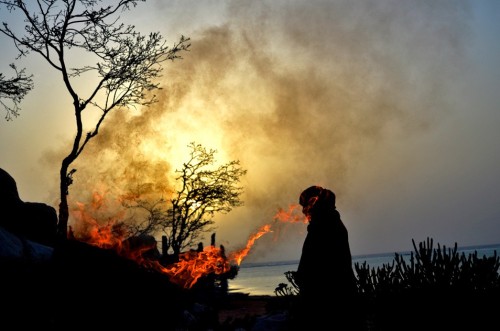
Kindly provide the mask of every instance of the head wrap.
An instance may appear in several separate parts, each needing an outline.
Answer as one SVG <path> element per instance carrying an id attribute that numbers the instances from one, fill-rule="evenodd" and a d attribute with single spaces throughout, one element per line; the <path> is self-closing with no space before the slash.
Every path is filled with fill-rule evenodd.
<path id="1" fill-rule="evenodd" d="M 336 198 L 334 193 L 330 190 L 317 185 L 313 185 L 306 189 L 302 192 L 299 198 L 299 203 L 303 208 L 304 214 L 309 215 L 315 210 L 322 209 L 326 207 L 331 207 L 335 208 Z"/>

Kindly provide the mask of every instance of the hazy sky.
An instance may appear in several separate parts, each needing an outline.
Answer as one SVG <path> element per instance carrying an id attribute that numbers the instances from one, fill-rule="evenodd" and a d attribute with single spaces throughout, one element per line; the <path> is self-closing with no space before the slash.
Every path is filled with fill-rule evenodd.
<path id="1" fill-rule="evenodd" d="M 150 108 L 119 112 L 108 118 L 98 136 L 74 165 L 77 169 L 69 198 L 86 202 L 95 190 L 110 195 L 140 183 L 151 183 L 158 190 L 173 184 L 169 179 L 187 158 L 188 143 L 193 141 L 217 150 L 217 161 L 239 160 L 248 173 L 242 180 L 244 205 L 216 218 L 218 242 L 230 251 L 241 248 L 260 226 L 273 222 L 273 231 L 258 239 L 246 261 L 298 259 L 307 225 L 274 223 L 275 212 L 296 203 L 302 190 L 316 183 L 332 190 L 337 194 L 337 207 L 348 230 L 353 255 L 412 250 L 412 239 L 419 243 L 429 237 L 442 245 L 451 246 L 456 242 L 461 246 L 500 243 L 500 3 L 496 1 L 349 0 L 311 1 L 202 1 L 176 1 L 148 1 L 122 17 L 145 33 L 159 31 L 171 45 L 182 35 L 191 37 L 192 47 L 182 60 L 166 64 L 158 104 Z M 72 105 L 58 75 L 34 53 L 18 64 L 34 74 L 35 88 L 23 101 L 21 115 L 10 122 L 0 119 L 0 166 L 15 177 L 22 200 L 46 202 L 58 208 L 58 173 L 63 156 L 68 153 L 75 131 Z M 1 35 L 1 71 L 10 76 L 9 65 L 16 55 L 12 42 Z M 2 7 L 0 15 L 6 21 L 6 12 Z"/>

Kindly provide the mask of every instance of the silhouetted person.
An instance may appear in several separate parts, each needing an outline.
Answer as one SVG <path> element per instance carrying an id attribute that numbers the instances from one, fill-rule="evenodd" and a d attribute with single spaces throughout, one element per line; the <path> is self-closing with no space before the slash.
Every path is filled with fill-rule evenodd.
<path id="1" fill-rule="evenodd" d="M 296 320 L 291 324 L 298 330 L 314 330 L 318 329 L 333 330 L 358 330 L 358 322 L 353 316 L 356 308 L 353 304 L 357 292 L 356 287 L 356 280 L 352 266 L 352 260 L 348 238 L 348 232 L 336 208 L 336 201 L 335 194 L 330 190 L 317 186 L 311 186 L 302 192 L 299 199 L 304 215 L 308 218 L 309 222 L 295 279 L 300 290 L 298 306 L 294 313 Z"/>

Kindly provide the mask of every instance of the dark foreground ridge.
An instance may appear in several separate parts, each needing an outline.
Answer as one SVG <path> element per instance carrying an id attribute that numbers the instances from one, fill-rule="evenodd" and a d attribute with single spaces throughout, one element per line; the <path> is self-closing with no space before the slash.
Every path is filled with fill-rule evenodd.
<path id="1" fill-rule="evenodd" d="M 171 282 L 166 275 L 118 255 L 114 250 L 100 248 L 72 239 L 59 240 L 55 235 L 55 210 L 44 204 L 23 202 L 19 197 L 13 179 L 0 171 L 0 200 L 3 212 L 0 216 L 0 267 L 3 305 L 0 311 L 0 325 L 1 329 L 62 330 L 76 328 L 92 330 L 111 330 L 137 328 L 141 330 L 196 331 L 293 331 L 299 293 L 294 286 L 293 272 L 286 275 L 291 284 L 278 284 L 276 296 L 255 296 L 214 287 L 212 283 L 202 280 L 190 289 L 184 289 Z M 498 324 L 497 314 L 500 309 L 500 260 L 498 256 L 482 257 L 476 253 L 468 256 L 458 254 L 457 248 L 434 247 L 432 239 L 417 245 L 413 241 L 414 251 L 404 257 L 396 254 L 393 263 L 374 269 L 366 265 L 355 264 L 357 279 L 357 298 L 354 317 L 363 325 L 360 331 L 425 330 L 488 330 Z M 336 309 L 331 297 L 318 298 L 328 311 Z M 322 286 L 328 287 L 329 267 L 325 266 Z M 319 318 L 313 311 L 309 317 L 313 322 Z"/>

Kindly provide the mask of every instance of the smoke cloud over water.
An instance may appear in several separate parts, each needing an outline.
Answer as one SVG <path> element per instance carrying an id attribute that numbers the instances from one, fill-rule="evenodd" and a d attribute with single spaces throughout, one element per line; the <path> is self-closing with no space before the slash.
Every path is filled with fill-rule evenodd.
<path id="1" fill-rule="evenodd" d="M 352 238 L 368 236 L 373 226 L 356 214 L 363 205 L 366 192 L 380 195 L 380 199 L 389 199 L 394 193 L 384 192 L 380 180 L 388 187 L 397 188 L 400 169 L 418 165 L 418 154 L 403 153 L 404 161 L 392 153 L 410 148 L 414 137 L 431 133 L 452 111 L 449 82 L 455 80 L 464 70 L 464 44 L 468 36 L 468 8 L 466 2 L 404 1 L 234 1 L 228 3 L 226 21 L 191 34 L 192 48 L 183 59 L 167 64 L 158 104 L 135 111 L 117 111 L 108 118 L 99 134 L 75 163 L 75 182 L 70 188 L 70 196 L 77 200 L 85 200 L 98 183 L 117 195 L 140 185 L 157 194 L 172 190 L 174 172 L 188 157 L 188 143 L 192 141 L 217 150 L 216 159 L 221 162 L 238 159 L 248 172 L 243 179 L 245 204 L 226 215 L 217 215 L 217 240 L 229 250 L 241 248 L 252 233 L 261 225 L 271 223 L 278 209 L 297 203 L 300 192 L 311 185 L 317 184 L 332 189 L 337 195 L 338 206 Z M 275 232 L 260 239 L 249 259 L 298 259 L 305 230 L 305 224 L 275 225 Z M 367 253 L 371 248 L 351 239 L 354 253 Z M 402 238 L 402 245 L 409 246 L 408 238 Z M 379 167 L 382 161 L 390 161 L 386 167 Z"/>

